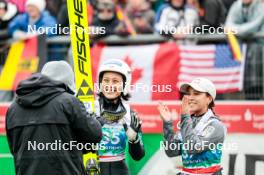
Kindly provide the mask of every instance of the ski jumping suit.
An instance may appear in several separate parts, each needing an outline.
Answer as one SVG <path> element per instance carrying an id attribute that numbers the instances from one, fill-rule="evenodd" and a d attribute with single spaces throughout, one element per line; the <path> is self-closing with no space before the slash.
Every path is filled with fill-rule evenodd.
<path id="1" fill-rule="evenodd" d="M 205 175 L 221 175 L 221 168 L 220 164 L 222 155 L 222 148 L 224 140 L 226 133 L 226 129 L 222 122 L 217 118 L 213 112 L 209 109 L 206 113 L 200 116 L 181 115 L 180 132 L 173 134 L 173 125 L 172 121 L 168 122 L 164 122 L 163 127 L 164 130 L 165 144 L 176 144 L 180 146 L 175 149 L 171 150 L 170 146 L 166 147 L 165 151 L 168 156 L 172 157 L 181 155 L 183 166 L 180 175 L 190 175 L 194 174 Z M 208 149 L 213 146 L 214 149 Z"/>
<path id="2" fill-rule="evenodd" d="M 130 126 L 133 115 L 137 117 L 135 112 L 132 111 L 129 105 L 124 103 L 123 101 L 119 99 L 118 103 L 114 104 L 113 102 L 109 101 L 104 97 L 100 97 L 95 103 L 96 112 L 97 116 L 101 116 L 106 119 L 106 123 L 102 127 L 103 137 L 100 143 L 101 147 L 98 152 L 99 156 L 100 164 L 100 175 L 128 175 L 130 174 L 127 166 L 125 162 L 125 152 L 127 141 L 128 141 L 129 153 L 134 160 L 139 160 L 143 157 L 145 153 L 142 140 L 141 131 L 137 134 L 137 139 L 133 143 L 128 140 L 125 129 L 124 123 L 128 126 Z"/>

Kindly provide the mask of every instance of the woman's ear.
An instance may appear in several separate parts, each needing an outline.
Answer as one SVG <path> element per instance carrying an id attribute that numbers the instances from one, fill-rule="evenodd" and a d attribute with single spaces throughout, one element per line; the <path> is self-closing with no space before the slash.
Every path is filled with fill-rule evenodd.
<path id="1" fill-rule="evenodd" d="M 209 106 L 210 103 L 212 103 L 213 99 L 210 95 L 209 97 L 208 95 L 209 101 L 207 105 Z"/>

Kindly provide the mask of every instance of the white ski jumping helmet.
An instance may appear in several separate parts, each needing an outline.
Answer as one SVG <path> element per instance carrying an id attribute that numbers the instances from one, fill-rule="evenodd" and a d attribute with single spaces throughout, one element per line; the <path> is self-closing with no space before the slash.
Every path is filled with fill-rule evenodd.
<path id="1" fill-rule="evenodd" d="M 98 75 L 99 81 L 99 88 L 100 86 L 100 78 L 104 72 L 115 72 L 119 73 L 125 77 L 125 85 L 123 90 L 123 94 L 126 95 L 129 93 L 129 89 L 131 84 L 132 75 L 131 74 L 131 70 L 129 66 L 123 61 L 119 59 L 109 59 L 102 63 L 102 64 L 99 68 L 99 77 Z M 101 89 L 100 87 L 99 89 Z M 101 90 L 100 91 L 101 93 Z"/>

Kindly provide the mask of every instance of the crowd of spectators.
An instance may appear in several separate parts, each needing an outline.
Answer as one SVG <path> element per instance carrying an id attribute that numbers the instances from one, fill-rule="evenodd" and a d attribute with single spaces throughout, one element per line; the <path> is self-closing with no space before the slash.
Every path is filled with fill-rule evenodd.
<path id="1" fill-rule="evenodd" d="M 138 34 L 146 34 L 157 33 L 177 39 L 183 39 L 186 35 L 186 30 L 189 31 L 198 26 L 216 27 L 236 27 L 239 33 L 244 34 L 249 34 L 264 30 L 264 12 L 262 11 L 264 4 L 263 0 L 174 0 L 89 0 L 87 3 L 89 27 L 104 27 L 105 31 L 103 34 L 91 34 L 91 37 L 98 38 L 116 34 L 114 35 L 126 36 Z M 66 0 L 0 0 L 0 37 L 5 38 L 12 37 L 20 39 L 26 38 L 31 36 L 28 31 L 28 26 L 35 25 L 37 30 L 40 27 L 52 27 L 56 25 L 60 27 L 69 27 L 67 8 Z M 48 37 L 53 36 L 52 32 L 47 33 Z M 182 28 L 186 29 L 183 32 Z"/>
<path id="2" fill-rule="evenodd" d="M 90 33 L 90 37 L 94 40 L 111 35 L 118 35 L 123 37 L 141 34 L 159 34 L 163 36 L 173 38 L 176 40 L 183 40 L 188 34 L 188 32 L 198 27 L 205 26 L 213 28 L 220 28 L 224 31 L 236 30 L 238 34 L 247 35 L 251 35 L 258 32 L 264 32 L 264 0 L 87 0 L 87 6 L 89 27 L 94 28 L 104 27 L 104 33 Z M 0 39 L 14 38 L 15 39 L 25 39 L 37 34 L 28 31 L 29 27 L 38 30 L 38 28 L 53 27 L 69 28 L 67 5 L 66 0 L 0 0 Z M 247 59 L 246 67 L 248 75 L 245 80 L 247 82 L 245 88 L 252 90 L 251 86 L 254 86 L 258 91 L 263 91 L 263 80 L 256 80 L 256 77 L 263 77 L 263 64 L 260 59 L 263 53 L 260 51 L 264 44 L 264 39 L 260 38 L 255 40 L 248 48 Z M 69 32 L 65 33 L 57 33 L 53 31 L 46 30 L 47 37 L 52 37 L 58 35 L 69 34 Z"/>

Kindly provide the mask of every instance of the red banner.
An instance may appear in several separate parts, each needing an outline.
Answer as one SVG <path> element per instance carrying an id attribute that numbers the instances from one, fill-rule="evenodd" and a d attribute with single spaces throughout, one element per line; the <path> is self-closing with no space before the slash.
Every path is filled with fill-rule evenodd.
<path id="1" fill-rule="evenodd" d="M 217 101 L 216 104 L 215 111 L 216 113 L 228 128 L 228 133 L 249 133 L 264 134 L 264 102 L 242 102 L 236 101 L 232 102 L 228 101 L 222 102 Z M 162 133 L 162 122 L 159 116 L 157 109 L 157 103 L 142 104 L 136 103 L 138 104 L 132 104 L 132 106 L 138 113 L 143 122 L 142 128 L 144 133 Z M 0 104 L 0 134 L 5 134 L 5 115 L 9 104 Z M 179 116 L 178 112 L 180 103 L 178 102 L 167 102 L 168 106 L 172 113 L 175 120 L 175 127 L 178 121 Z"/>
<path id="2" fill-rule="evenodd" d="M 0 104 L 0 135 L 5 134 L 5 115 L 7 111 L 9 104 L 5 103 L 1 103 L 3 104 Z"/>
<path id="3" fill-rule="evenodd" d="M 221 102 L 217 101 L 216 103 L 215 112 L 226 126 L 228 130 L 228 133 L 253 133 L 264 134 L 264 102 L 241 102 L 237 101 L 231 102 Z M 151 104 L 132 104 L 133 107 L 138 113 L 143 122 L 142 129 L 143 127 L 143 132 L 148 133 L 162 133 L 162 122 L 159 116 L 157 109 L 157 103 L 153 103 Z M 179 102 L 167 103 L 169 108 L 172 112 L 174 118 L 175 124 L 175 128 L 176 130 L 176 125 L 178 121 L 179 116 L 178 111 L 179 111 L 180 103 Z"/>

